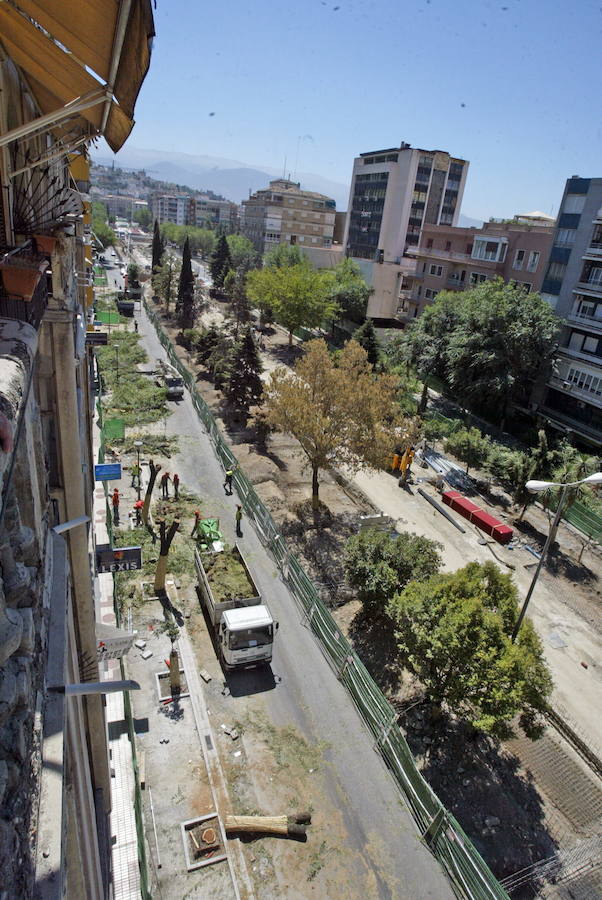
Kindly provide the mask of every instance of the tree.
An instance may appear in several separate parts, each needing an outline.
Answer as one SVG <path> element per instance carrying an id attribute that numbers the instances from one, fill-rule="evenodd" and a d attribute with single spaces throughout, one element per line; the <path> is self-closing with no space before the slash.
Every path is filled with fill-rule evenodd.
<path id="1" fill-rule="evenodd" d="M 323 340 L 312 340 L 305 345 L 305 354 L 296 362 L 293 373 L 281 367 L 273 371 L 265 393 L 265 405 L 268 422 L 298 440 L 312 473 L 312 502 L 315 509 L 319 501 L 319 471 L 346 466 L 351 472 L 367 467 L 377 468 L 384 466 L 393 446 L 401 440 L 411 442 L 414 437 L 415 421 L 402 419 L 396 400 L 396 378 L 388 375 L 374 376 L 365 351 L 354 341 L 349 341 L 342 351 L 336 367 Z"/>
<path id="2" fill-rule="evenodd" d="M 291 347 L 293 332 L 300 327 L 317 327 L 327 318 L 332 317 L 337 309 L 329 298 L 331 278 L 328 272 L 315 270 L 306 262 L 289 266 L 271 266 L 249 272 L 247 276 L 247 294 L 251 301 L 261 308 L 271 308 L 275 317 L 289 332 L 289 347 Z"/>
<path id="3" fill-rule="evenodd" d="M 128 281 L 129 287 L 136 287 L 139 283 L 139 276 L 140 272 L 139 267 L 136 263 L 130 263 L 127 269 Z"/>
<path id="4" fill-rule="evenodd" d="M 523 289 L 496 279 L 461 293 L 451 294 L 457 306 L 458 318 L 455 328 L 448 334 L 446 342 L 446 380 L 454 395 L 475 410 L 490 416 L 503 431 L 512 402 L 527 402 L 533 384 L 542 371 L 550 367 L 556 348 L 560 321 L 547 302 L 536 293 L 526 294 Z M 438 295 L 434 305 L 448 301 Z"/>
<path id="5" fill-rule="evenodd" d="M 250 407 L 259 403 L 263 392 L 263 384 L 261 378 L 262 366 L 251 328 L 247 326 L 240 341 L 236 345 L 233 351 L 228 370 L 226 382 L 224 386 L 224 395 L 229 406 L 240 413 L 248 414 Z"/>
<path id="6" fill-rule="evenodd" d="M 179 322 L 182 329 L 188 329 L 193 327 L 195 319 L 195 284 L 191 264 L 191 258 L 189 241 L 187 237 L 184 244 L 182 256 L 182 261 L 177 293 L 176 312 L 179 318 Z"/>
<path id="7" fill-rule="evenodd" d="M 471 467 L 481 467 L 487 460 L 490 449 L 490 440 L 475 427 L 462 429 L 450 435 L 445 442 L 444 449 L 466 464 L 466 475 Z"/>
<path id="8" fill-rule="evenodd" d="M 368 318 L 361 327 L 356 330 L 353 335 L 353 339 L 359 343 L 367 353 L 368 360 L 372 366 L 376 365 L 379 361 L 380 357 L 380 347 L 372 319 Z"/>
<path id="9" fill-rule="evenodd" d="M 170 255 L 165 263 L 158 268 L 152 278 L 152 285 L 154 293 L 162 299 L 165 303 L 167 313 L 169 314 L 171 302 L 176 299 L 181 267 L 180 263 L 172 257 Z"/>
<path id="10" fill-rule="evenodd" d="M 213 252 L 211 257 L 210 266 L 211 275 L 214 286 L 220 290 L 223 286 L 224 280 L 228 272 L 232 267 L 232 263 L 229 249 L 227 239 L 225 235 L 221 235 Z"/>
<path id="11" fill-rule="evenodd" d="M 282 244 L 277 245 L 265 254 L 264 263 L 264 267 L 279 268 L 288 267 L 302 264 L 307 261 L 298 245 Z"/>
<path id="12" fill-rule="evenodd" d="M 152 219 L 151 211 L 146 207 L 142 207 L 135 210 L 133 214 L 133 219 L 141 228 L 146 229 L 150 226 Z"/>
<path id="13" fill-rule="evenodd" d="M 156 594 L 165 594 L 165 582 L 167 570 L 167 561 L 171 544 L 180 524 L 178 519 L 174 519 L 168 529 L 165 519 L 159 519 L 160 553 L 157 566 L 154 583 L 154 589 Z"/>
<path id="14" fill-rule="evenodd" d="M 567 443 L 563 443 L 558 450 L 550 454 L 555 463 L 551 476 L 552 481 L 560 483 L 567 483 L 579 481 L 600 470 L 600 462 L 598 457 L 588 456 L 582 453 Z M 566 490 L 563 510 L 565 514 L 577 500 L 589 506 L 597 489 L 589 485 L 577 485 Z M 554 543 L 559 523 L 551 533 L 550 544 Z M 554 504 L 555 509 L 559 497 Z"/>
<path id="15" fill-rule="evenodd" d="M 158 475 L 161 469 L 161 465 L 155 465 L 152 459 L 149 462 L 149 466 L 150 476 L 145 495 L 144 503 L 142 511 L 142 520 L 144 525 L 148 527 L 148 522 L 151 500 L 154 487 Z"/>
<path id="16" fill-rule="evenodd" d="M 152 247 L 152 259 L 151 270 L 153 274 L 162 266 L 162 258 L 165 250 L 165 246 L 157 220 L 155 219 L 154 225 Z"/>
<path id="17" fill-rule="evenodd" d="M 387 604 L 394 594 L 398 593 L 411 581 L 422 581 L 438 572 L 441 566 L 441 544 L 413 533 L 405 532 L 393 538 L 386 533 L 370 529 L 351 536 L 345 546 L 344 564 L 346 577 L 350 585 L 356 589 L 358 598 L 366 610 L 378 617 L 385 615 Z"/>
<path id="18" fill-rule="evenodd" d="M 368 301 L 373 289 L 367 284 L 362 275 L 358 263 L 350 258 L 346 258 L 332 269 L 332 284 L 330 292 L 330 300 L 337 305 L 341 316 L 347 317 L 358 324 L 364 322 Z"/>
<path id="19" fill-rule="evenodd" d="M 434 575 L 421 582 L 412 582 L 389 603 L 388 612 L 395 622 L 398 645 L 404 665 L 417 675 L 430 701 L 438 708 L 445 702 L 454 713 L 467 718 L 475 728 L 502 736 L 508 733 L 512 718 L 521 710 L 521 724 L 530 737 L 537 736 L 540 727 L 539 714 L 544 711 L 552 688 L 552 680 L 544 658 L 541 642 L 530 621 L 526 619 L 515 644 L 511 640 L 511 633 L 518 614 L 518 594 L 510 576 L 504 573 L 492 562 L 481 564 L 474 562 L 453 573 Z"/>
<path id="20" fill-rule="evenodd" d="M 240 325 L 249 322 L 251 318 L 251 308 L 247 297 L 245 285 L 245 274 L 241 271 L 230 270 L 224 280 L 223 288 L 230 302 L 231 310 L 235 320 L 235 334 L 237 338 Z"/>
<path id="21" fill-rule="evenodd" d="M 231 234 L 226 238 L 230 254 L 231 264 L 231 268 L 238 272 L 246 272 L 251 269 L 257 267 L 259 260 L 259 256 L 251 241 L 243 235 L 235 234 Z"/>

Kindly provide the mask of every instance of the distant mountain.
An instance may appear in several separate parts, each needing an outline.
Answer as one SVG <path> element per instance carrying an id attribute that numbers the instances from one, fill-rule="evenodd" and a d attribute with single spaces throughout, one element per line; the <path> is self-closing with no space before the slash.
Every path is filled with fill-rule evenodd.
<path id="1" fill-rule="evenodd" d="M 267 186 L 269 180 L 282 174 L 268 167 L 259 169 L 238 160 L 174 152 L 140 149 L 127 146 L 113 158 L 93 155 L 94 161 L 103 165 L 116 165 L 126 168 L 143 169 L 152 177 L 201 190 L 208 189 L 220 194 L 237 203 L 248 197 L 250 193 Z M 348 186 L 312 173 L 299 173 L 296 178 L 304 189 L 320 192 L 335 199 L 338 210 L 346 210 L 348 201 Z"/>
<path id="2" fill-rule="evenodd" d="M 471 227 L 482 228 L 483 224 L 483 219 L 476 219 L 460 214 L 458 222 L 458 227 Z"/>

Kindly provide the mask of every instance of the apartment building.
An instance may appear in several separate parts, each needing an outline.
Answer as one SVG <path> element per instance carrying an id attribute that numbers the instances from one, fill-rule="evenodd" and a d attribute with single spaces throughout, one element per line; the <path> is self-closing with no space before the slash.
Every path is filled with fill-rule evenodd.
<path id="1" fill-rule="evenodd" d="M 230 232 L 235 231 L 238 223 L 238 208 L 236 204 L 226 200 L 217 200 L 201 194 L 176 193 L 172 194 L 157 192 L 151 194 L 149 203 L 153 220 L 157 220 L 161 224 L 168 222 L 178 225 L 184 225 L 202 228 L 208 227 L 213 228 L 221 227 Z"/>
<path id="2" fill-rule="evenodd" d="M 152 218 L 160 224 L 167 223 L 171 223 L 182 226 L 192 224 L 190 221 L 190 195 L 182 193 L 174 194 L 158 193 L 154 193 L 150 195 L 149 206 L 151 210 Z"/>
<path id="3" fill-rule="evenodd" d="M 88 3 L 85 15 L 75 15 L 73 5 L 41 1 L 22 11 L 12 4 L 0 3 L 0 365 L 0 892 L 5 897 L 82 898 L 101 900 L 114 895 L 111 870 L 111 777 L 103 696 L 91 688 L 79 696 L 68 695 L 70 685 L 101 680 L 98 651 L 93 528 L 94 462 L 91 441 L 94 404 L 90 377 L 94 353 L 85 328 L 93 303 L 89 165 L 86 146 L 101 135 L 116 153 L 130 134 L 135 101 L 148 68 L 154 27 L 150 0 L 113 3 L 111 9 Z"/>
<path id="4" fill-rule="evenodd" d="M 557 367 L 542 395 L 534 398 L 540 412 L 560 431 L 571 431 L 582 440 L 597 448 L 602 447 L 602 178 L 583 178 L 573 175 L 566 183 L 541 293 L 565 322 L 558 353 Z"/>
<path id="5" fill-rule="evenodd" d="M 268 188 L 257 191 L 242 203 L 243 212 L 241 222 L 241 230 L 252 242 L 258 251 L 263 254 L 280 243 L 297 244 L 302 247 L 319 248 L 330 248 L 333 242 L 336 202 L 323 194 L 302 190 L 299 183 L 284 179 L 271 180 Z"/>
<path id="6" fill-rule="evenodd" d="M 132 196 L 117 194 L 99 194 L 96 199 L 107 207 L 109 216 L 113 218 L 121 218 L 130 222 L 134 221 L 134 212 L 141 209 L 148 209 L 148 204 L 144 201 L 136 197 Z"/>
<path id="7" fill-rule="evenodd" d="M 419 244 L 415 250 L 416 268 L 412 276 L 407 276 L 400 290 L 397 318 L 406 324 L 419 315 L 434 299 L 440 290 L 462 290 L 498 277 L 521 286 L 526 292 L 540 291 L 546 269 L 554 232 L 553 220 L 548 217 L 535 218 L 533 213 L 516 217 L 510 222 L 487 222 L 481 229 L 453 227 L 442 225 L 424 225 Z"/>
<path id="8" fill-rule="evenodd" d="M 406 289 L 405 279 L 414 271 L 415 261 L 407 252 L 418 245 L 423 227 L 433 224 L 453 226 L 457 224 L 469 165 L 467 161 L 438 150 L 428 151 L 412 147 L 403 141 L 399 147 L 362 153 L 354 160 L 344 241 L 345 253 L 359 262 L 365 278 L 374 289 L 368 307 L 368 315 L 386 324 L 395 320 L 401 291 Z"/>

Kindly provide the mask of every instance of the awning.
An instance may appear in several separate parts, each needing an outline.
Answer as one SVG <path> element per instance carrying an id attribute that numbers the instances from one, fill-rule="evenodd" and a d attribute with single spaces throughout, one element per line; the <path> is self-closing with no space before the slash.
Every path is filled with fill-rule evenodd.
<path id="1" fill-rule="evenodd" d="M 102 133 L 115 153 L 122 145 L 133 127 L 132 118 L 136 99 L 150 62 L 150 40 L 154 34 L 153 21 L 150 0 L 80 0 L 76 3 L 54 0 L 20 0 L 18 4 L 26 16 L 5 0 L 0 5 L 0 38 L 8 54 L 25 75 L 42 114 L 49 114 L 82 97 L 89 97 L 90 105 L 74 114 L 66 130 L 71 130 L 76 119 L 79 131 L 90 132 L 90 137 Z"/>

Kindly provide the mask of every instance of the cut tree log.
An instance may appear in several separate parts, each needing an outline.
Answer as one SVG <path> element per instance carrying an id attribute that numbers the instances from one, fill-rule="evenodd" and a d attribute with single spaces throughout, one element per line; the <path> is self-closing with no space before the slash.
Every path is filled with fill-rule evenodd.
<path id="1" fill-rule="evenodd" d="M 259 832 L 299 836 L 306 834 L 306 825 L 311 822 L 311 817 L 308 813 L 297 816 L 226 816 L 224 822 L 226 832 L 244 832 L 248 833 Z"/>

